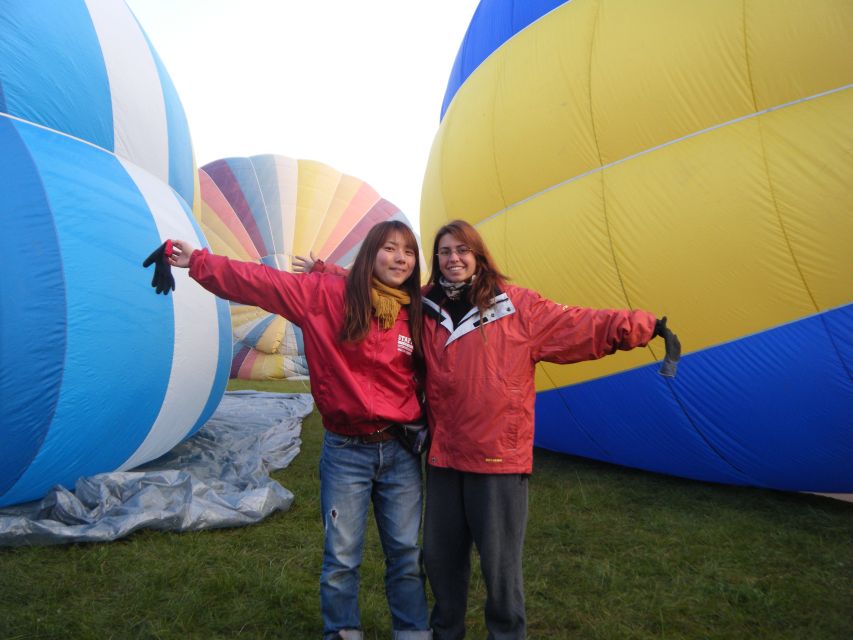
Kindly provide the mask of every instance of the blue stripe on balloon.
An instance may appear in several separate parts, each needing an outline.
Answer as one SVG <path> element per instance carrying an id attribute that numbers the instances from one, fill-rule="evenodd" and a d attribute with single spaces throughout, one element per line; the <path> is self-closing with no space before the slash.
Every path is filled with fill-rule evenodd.
<path id="1" fill-rule="evenodd" d="M 148 434 L 160 410 L 170 376 L 174 339 L 174 317 L 171 298 L 154 294 L 150 287 L 151 269 L 144 271 L 140 263 L 160 241 L 154 220 L 138 188 L 115 157 L 91 146 L 24 124 L 19 128 L 38 168 L 54 217 L 62 264 L 58 267 L 66 281 L 67 313 L 64 318 L 67 338 L 62 385 L 52 426 L 36 458 L 7 496 L 16 502 L 41 497 L 56 481 L 70 488 L 78 477 L 113 470 L 132 454 Z M 42 379 L 28 381 L 37 388 Z"/>
<path id="2" fill-rule="evenodd" d="M 263 238 L 264 248 L 257 247 L 260 253 L 263 248 L 263 255 L 270 255 L 275 253 L 268 214 L 261 183 L 250 158 L 229 158 L 225 160 L 232 172 L 240 187 L 242 194 L 249 206 L 259 232 Z"/>
<path id="3" fill-rule="evenodd" d="M 767 487 L 776 489 L 833 492 L 853 492 L 853 427 L 853 381 L 827 328 L 832 327 L 846 344 L 844 357 L 849 358 L 853 311 L 849 305 L 683 357 L 675 380 L 658 377 L 655 364 L 600 379 L 537 394 L 537 446 L 643 469 L 702 480 Z"/>
<path id="4" fill-rule="evenodd" d="M 216 297 L 216 304 L 219 339 L 219 347 L 215 377 L 206 403 L 196 423 L 191 430 L 187 437 L 194 434 L 208 421 L 221 401 L 227 385 L 231 363 L 231 353 L 227 346 L 231 339 L 231 321 L 228 303 Z"/>
<path id="5" fill-rule="evenodd" d="M 666 379 L 657 374 L 657 364 L 638 368 L 597 380 L 538 394 L 537 399 L 536 445 L 545 448 L 622 465 L 697 479 L 742 484 L 746 482 L 744 476 L 709 452 L 706 441 L 685 416 Z M 674 382 L 683 384 L 691 365 L 686 357 Z"/>
<path id="6" fill-rule="evenodd" d="M 34 122 L 88 141 L 109 150 L 114 148 L 112 105 L 108 78 L 98 38 L 84 2 L 68 2 L 64 0 L 48 0 L 40 2 L 16 2 L 13 9 L 6 8 L 0 11 L 0 60 L 6 61 L 0 68 L 0 82 L 4 87 L 7 113 L 28 121 Z"/>
<path id="7" fill-rule="evenodd" d="M 266 217 L 270 220 L 282 220 L 284 215 L 281 207 L 280 180 L 275 155 L 252 156 L 251 161 L 256 172 L 258 183 L 262 185 Z M 270 247 L 270 253 L 285 253 L 284 224 L 271 224 L 272 239 L 273 243 Z M 270 266 L 277 267 L 274 261 Z"/>
<path id="8" fill-rule="evenodd" d="M 257 343 L 261 338 L 265 332 L 276 318 L 277 316 L 270 314 L 256 323 L 254 327 L 249 331 L 243 339 L 242 342 L 256 348 Z"/>
<path id="9" fill-rule="evenodd" d="M 234 339 L 232 343 L 232 360 L 237 357 L 238 354 L 245 350 L 248 350 L 248 347 L 238 340 Z"/>
<path id="10" fill-rule="evenodd" d="M 195 182 L 195 171 L 191 138 L 185 113 L 183 107 L 173 83 L 159 56 L 145 36 L 158 71 L 164 99 L 167 122 L 169 153 L 169 184 L 191 207 L 193 206 Z"/>
<path id="11" fill-rule="evenodd" d="M 571 0 L 525 0 L 525 2 L 510 2 L 506 0 L 481 0 L 470 23 L 452 68 L 441 110 L 442 120 L 457 91 L 478 66 L 506 41 L 544 15 L 563 4 L 567 4 Z"/>
<path id="12" fill-rule="evenodd" d="M 292 323 L 289 323 L 293 330 L 296 343 L 297 347 L 296 348 L 297 353 L 304 354 L 305 349 L 304 346 L 304 340 L 302 331 L 300 327 Z"/>
<path id="13" fill-rule="evenodd" d="M 223 397 L 227 384 L 231 367 L 232 353 L 230 348 L 232 337 L 232 327 L 229 302 L 218 297 L 214 297 L 215 301 L 218 327 L 218 350 L 216 370 L 212 385 L 206 402 L 196 422 L 187 435 L 188 438 L 201 429 L 217 408 Z M 186 214 L 195 231 L 196 236 L 202 240 L 201 244 L 203 248 L 211 248 L 192 213 L 185 203 L 182 203 Z"/>
<path id="14" fill-rule="evenodd" d="M 4 496 L 32 462 L 50 428 L 60 392 L 66 346 L 65 317 L 65 286 L 53 218 L 38 171 L 14 124 L 7 118 L 0 117 L 0 208 L 3 231 L 0 235 L 0 255 L 4 256 L 2 282 L 0 290 L 0 408 L 2 424 L 2 444 L 0 448 L 0 506 L 11 504 Z"/>
<path id="15" fill-rule="evenodd" d="M 340 266 L 347 267 L 352 265 L 361 247 L 363 240 L 360 240 L 355 246 L 351 247 L 349 251 L 343 255 L 338 257 L 334 262 Z"/>

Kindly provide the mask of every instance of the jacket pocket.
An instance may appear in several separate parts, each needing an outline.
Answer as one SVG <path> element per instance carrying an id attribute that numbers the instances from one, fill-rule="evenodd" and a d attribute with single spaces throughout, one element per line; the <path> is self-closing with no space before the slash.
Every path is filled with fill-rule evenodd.
<path id="1" fill-rule="evenodd" d="M 499 442 L 500 448 L 507 452 L 515 451 L 518 447 L 519 435 L 522 426 L 524 413 L 523 408 L 523 393 L 520 388 L 509 387 L 504 389 L 505 399 L 505 406 L 502 429 Z"/>

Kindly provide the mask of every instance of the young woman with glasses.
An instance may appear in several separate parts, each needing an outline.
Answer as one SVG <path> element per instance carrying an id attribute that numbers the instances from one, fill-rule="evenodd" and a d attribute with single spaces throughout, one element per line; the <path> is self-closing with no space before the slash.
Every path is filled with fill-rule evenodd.
<path id="1" fill-rule="evenodd" d="M 430 283 L 425 292 L 424 355 L 427 370 L 426 393 L 431 442 L 427 460 L 427 499 L 424 528 L 424 555 L 427 574 L 436 602 L 430 618 L 435 639 L 463 638 L 472 544 L 476 545 L 487 593 L 484 614 L 491 638 L 525 638 L 526 624 L 522 576 L 522 551 L 528 511 L 528 477 L 532 473 L 535 395 L 534 374 L 536 362 L 570 363 L 594 359 L 647 344 L 656 335 L 669 335 L 674 346 L 678 341 L 655 316 L 645 311 L 605 310 L 566 306 L 546 299 L 534 291 L 509 284 L 496 265 L 476 228 L 458 219 L 440 228 L 435 236 Z"/>

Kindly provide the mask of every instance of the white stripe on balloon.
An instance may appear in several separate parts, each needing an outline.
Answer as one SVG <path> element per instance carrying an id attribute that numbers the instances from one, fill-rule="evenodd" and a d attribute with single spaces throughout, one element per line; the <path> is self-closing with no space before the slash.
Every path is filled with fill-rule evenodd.
<path id="1" fill-rule="evenodd" d="M 111 0 L 85 0 L 99 40 L 109 81 L 113 107 L 114 151 L 117 156 L 128 159 L 152 173 L 164 182 L 169 184 L 169 156 L 167 119 L 162 87 L 156 64 L 143 32 L 125 3 Z"/>
<path id="2" fill-rule="evenodd" d="M 174 348 L 170 378 L 160 411 L 146 438 L 119 470 L 127 470 L 158 457 L 172 448 L 187 436 L 202 413 L 214 386 L 218 360 L 219 340 L 218 317 L 215 297 L 189 278 L 186 269 L 173 269 L 177 289 L 169 294 L 174 307 Z M 152 212 L 161 240 L 172 238 L 184 239 L 199 248 L 204 243 L 198 236 L 178 196 L 157 178 L 126 160 L 120 161 L 137 185 Z"/>

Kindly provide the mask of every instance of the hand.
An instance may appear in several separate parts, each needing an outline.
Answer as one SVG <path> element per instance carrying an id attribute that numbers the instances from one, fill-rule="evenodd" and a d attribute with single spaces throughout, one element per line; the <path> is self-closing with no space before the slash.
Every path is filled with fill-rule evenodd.
<path id="1" fill-rule="evenodd" d="M 666 315 L 660 319 L 656 321 L 653 337 L 659 336 L 664 338 L 665 342 L 665 356 L 661 367 L 659 371 L 660 374 L 667 377 L 675 377 L 677 368 L 677 364 L 680 359 L 681 353 L 681 346 L 678 337 L 666 326 L 667 320 Z"/>
<path id="2" fill-rule="evenodd" d="M 167 240 L 151 253 L 145 260 L 142 265 L 145 269 L 153 263 L 155 266 L 154 274 L 150 285 L 155 288 L 157 294 L 163 293 L 164 295 L 168 295 L 170 289 L 175 291 L 175 283 L 170 266 L 171 256 L 173 252 L 173 243 L 169 240 Z"/>
<path id="3" fill-rule="evenodd" d="M 189 268 L 190 258 L 195 248 L 189 243 L 185 241 L 176 239 L 171 241 L 172 247 L 172 252 L 168 259 L 169 265 L 181 268 Z"/>
<path id="4" fill-rule="evenodd" d="M 309 257 L 307 258 L 303 256 L 296 255 L 292 256 L 292 271 L 295 273 L 310 273 L 318 259 L 314 254 L 312 249 L 309 253 Z"/>

